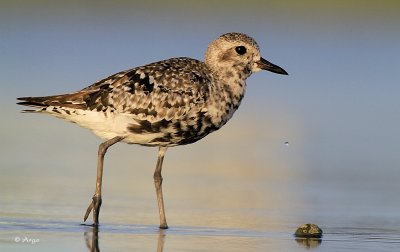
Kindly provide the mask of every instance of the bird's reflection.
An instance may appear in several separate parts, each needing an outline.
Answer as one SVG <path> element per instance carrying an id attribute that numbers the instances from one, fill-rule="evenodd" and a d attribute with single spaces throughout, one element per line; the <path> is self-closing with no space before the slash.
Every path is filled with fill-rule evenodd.
<path id="1" fill-rule="evenodd" d="M 164 229 L 160 229 L 159 232 L 157 246 L 157 252 L 162 252 L 163 250 L 164 245 L 165 241 L 165 235 L 166 237 L 165 231 Z"/>
<path id="2" fill-rule="evenodd" d="M 98 252 L 100 251 L 98 241 L 98 228 L 97 226 L 93 226 L 91 229 L 91 231 L 86 231 L 84 232 L 84 236 L 85 242 L 87 247 L 90 252 Z"/>
<path id="3" fill-rule="evenodd" d="M 99 231 L 97 226 L 92 226 L 89 230 L 85 231 L 84 234 L 85 243 L 87 247 L 90 252 L 98 252 L 100 251 L 99 246 L 99 238 L 98 233 Z M 157 252 L 162 252 L 164 247 L 165 239 L 166 235 L 164 229 L 160 229 L 158 232 L 157 247 Z"/>

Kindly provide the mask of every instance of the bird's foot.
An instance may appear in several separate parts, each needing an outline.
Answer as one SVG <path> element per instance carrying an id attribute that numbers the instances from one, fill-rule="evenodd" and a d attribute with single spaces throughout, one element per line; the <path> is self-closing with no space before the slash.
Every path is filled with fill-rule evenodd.
<path id="1" fill-rule="evenodd" d="M 84 217 L 84 221 L 86 221 L 91 211 L 93 210 L 93 226 L 98 226 L 99 224 L 99 220 L 98 222 L 100 209 L 102 202 L 101 196 L 95 196 L 97 195 L 93 196 L 91 204 L 89 205 L 87 209 Z"/>
<path id="2" fill-rule="evenodd" d="M 163 223 L 161 224 L 160 224 L 159 228 L 162 229 L 168 229 L 168 227 L 167 223 Z"/>

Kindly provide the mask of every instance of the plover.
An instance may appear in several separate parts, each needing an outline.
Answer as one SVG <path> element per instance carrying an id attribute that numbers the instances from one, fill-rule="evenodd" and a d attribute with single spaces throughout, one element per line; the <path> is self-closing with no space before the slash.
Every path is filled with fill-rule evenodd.
<path id="1" fill-rule="evenodd" d="M 109 147 L 118 142 L 158 147 L 158 158 L 154 174 L 154 178 L 160 217 L 160 228 L 168 228 L 165 215 L 162 190 L 162 180 L 161 172 L 165 151 L 170 147 L 194 143 L 210 133 L 219 129 L 230 119 L 239 106 L 244 95 L 246 86 L 246 80 L 252 73 L 262 70 L 267 70 L 275 73 L 287 75 L 286 71 L 261 57 L 259 47 L 255 40 L 246 34 L 238 33 L 226 33 L 214 40 L 207 48 L 204 62 L 186 57 L 173 58 L 145 65 L 117 73 L 95 83 L 79 91 L 67 94 L 39 97 L 26 97 L 18 98 L 18 104 L 37 108 L 33 110 L 23 110 L 23 112 L 46 113 L 73 122 L 92 131 L 98 136 L 106 141 L 99 145 L 97 171 L 96 187 L 94 195 L 84 217 L 84 222 L 93 210 L 93 225 L 99 225 L 99 214 L 102 201 L 102 180 L 104 155 Z"/>

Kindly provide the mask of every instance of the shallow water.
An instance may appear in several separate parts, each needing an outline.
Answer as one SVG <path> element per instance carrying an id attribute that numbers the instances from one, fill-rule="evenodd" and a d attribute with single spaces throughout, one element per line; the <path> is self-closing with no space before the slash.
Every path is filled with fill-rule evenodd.
<path id="1" fill-rule="evenodd" d="M 325 228 L 323 239 L 307 239 L 303 238 L 295 239 L 287 227 L 272 231 L 237 229 L 225 229 L 209 227 L 196 227 L 174 226 L 167 230 L 160 230 L 155 226 L 136 225 L 107 223 L 102 225 L 97 229 L 90 226 L 79 225 L 75 222 L 70 222 L 22 219 L 2 218 L 0 222 L 1 242 L 0 248 L 4 251 L 98 251 L 125 251 L 129 250 L 152 251 L 267 251 L 276 251 L 280 250 L 289 251 L 298 251 L 303 249 L 318 248 L 324 251 L 396 251 L 400 245 L 400 231 L 398 226 L 390 228 L 369 227 L 349 226 Z"/>
<path id="2" fill-rule="evenodd" d="M 23 186 L 12 195 L 1 194 L 2 206 L 0 210 L 0 251 L 125 251 L 129 250 L 152 251 L 293 251 L 313 249 L 324 251 L 396 251 L 400 245 L 400 222 L 399 203 L 394 201 L 378 204 L 374 201 L 385 202 L 396 197 L 396 191 L 381 191 L 382 195 L 376 199 L 368 189 L 342 192 L 341 189 L 330 188 L 330 183 L 337 183 L 325 181 L 324 186 L 318 191 L 319 184 L 303 185 L 301 194 L 288 184 L 297 184 L 296 179 L 274 184 L 272 177 L 261 179 L 251 178 L 253 189 L 249 189 L 248 178 L 241 182 L 234 179 L 235 185 L 229 188 L 221 178 L 217 178 L 212 173 L 199 179 L 200 187 L 183 185 L 172 178 L 177 174 L 168 174 L 171 178 L 164 176 L 164 188 L 167 216 L 170 226 L 169 230 L 159 230 L 155 195 L 151 179 L 147 180 L 137 199 L 128 188 L 134 184 L 124 185 L 124 179 L 120 177 L 112 178 L 106 177 L 102 210 L 100 216 L 101 225 L 97 229 L 90 226 L 90 216 L 88 222 L 83 224 L 82 217 L 90 198 L 91 185 L 82 185 L 85 179 L 54 176 L 51 182 L 47 179 L 36 184 L 37 177 L 32 179 L 30 192 L 25 190 Z M 308 222 L 317 223 L 324 231 L 322 239 L 297 239 L 292 235 L 299 225 Z M 267 187 L 268 182 L 275 185 L 270 187 L 270 195 L 266 189 L 261 197 L 254 196 L 254 188 Z M 19 179 L 17 175 L 14 182 L 8 179 L 8 185 L 16 184 Z M 244 195 L 237 194 L 229 195 L 236 190 L 241 191 Z M 171 184 L 178 183 L 177 193 Z M 146 180 L 139 175 L 134 180 Z M 68 184 L 75 185 L 75 188 L 67 187 Z M 282 196 L 285 200 L 274 200 Z M 302 198 L 291 197 L 290 193 L 297 196 Z M 206 183 L 214 179 L 216 183 Z"/>

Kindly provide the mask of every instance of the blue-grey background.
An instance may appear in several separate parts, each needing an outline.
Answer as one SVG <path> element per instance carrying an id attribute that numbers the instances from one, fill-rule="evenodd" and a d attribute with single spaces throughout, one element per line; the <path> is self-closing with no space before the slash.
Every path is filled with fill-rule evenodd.
<path id="1" fill-rule="evenodd" d="M 400 244 L 400 168 L 399 144 L 400 114 L 400 21 L 398 1 L 197 1 L 150 1 L 146 3 L 131 1 L 36 1 L 0 1 L 0 247 L 12 251 L 86 250 L 83 234 L 86 230 L 80 224 L 95 187 L 97 145 L 102 141 L 87 130 L 49 116 L 19 113 L 21 107 L 15 105 L 15 97 L 51 95 L 75 91 L 116 72 L 170 57 L 185 56 L 201 59 L 209 42 L 224 33 L 233 31 L 247 33 L 258 41 L 263 57 L 287 70 L 290 76 L 275 75 L 269 72 L 257 73 L 249 78 L 245 99 L 231 121 L 219 131 L 192 145 L 168 149 L 163 172 L 167 216 L 171 229 L 163 233 L 164 251 L 205 251 L 211 248 L 217 251 L 301 250 L 291 235 L 297 226 L 307 222 L 318 223 L 326 232 L 318 249 L 335 251 L 350 250 L 392 251 Z M 156 250 L 159 241 L 157 209 L 152 177 L 158 151 L 154 148 L 116 144 L 106 154 L 101 221 L 104 225 L 99 237 L 100 249 L 121 250 L 138 248 L 143 251 Z M 41 240 L 34 245 L 15 241 L 16 236 Z"/>

